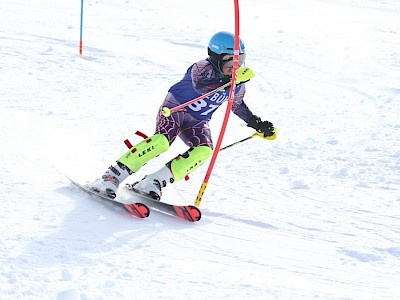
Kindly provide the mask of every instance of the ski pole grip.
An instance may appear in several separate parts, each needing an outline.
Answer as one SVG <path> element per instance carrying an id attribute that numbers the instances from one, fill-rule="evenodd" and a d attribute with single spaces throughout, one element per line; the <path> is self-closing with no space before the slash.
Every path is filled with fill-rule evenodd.
<path id="1" fill-rule="evenodd" d="M 169 108 L 165 107 L 164 106 L 162 110 L 163 110 L 162 116 L 163 115 L 165 117 L 169 117 L 171 114 L 171 112 Z"/>
<path id="2" fill-rule="evenodd" d="M 272 136 L 264 137 L 264 134 L 257 132 L 253 134 L 253 137 L 259 137 L 266 140 L 275 140 L 278 134 L 278 130 L 275 126 L 274 130 L 274 134 Z"/>

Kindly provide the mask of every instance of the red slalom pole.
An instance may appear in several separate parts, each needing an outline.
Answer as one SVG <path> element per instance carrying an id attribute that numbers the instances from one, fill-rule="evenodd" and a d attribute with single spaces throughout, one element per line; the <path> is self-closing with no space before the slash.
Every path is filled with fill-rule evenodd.
<path id="1" fill-rule="evenodd" d="M 236 86 L 236 80 L 239 61 L 240 46 L 239 27 L 239 5 L 238 0 L 234 0 L 235 20 L 235 27 L 234 50 L 234 61 L 232 77 L 232 83 L 230 88 L 230 92 L 226 110 L 220 134 L 210 162 L 209 166 L 195 202 L 195 206 L 200 206 L 202 199 L 204 193 L 206 188 L 214 166 L 219 152 L 220 150 L 223 138 L 226 128 L 230 113 L 234 98 Z"/>

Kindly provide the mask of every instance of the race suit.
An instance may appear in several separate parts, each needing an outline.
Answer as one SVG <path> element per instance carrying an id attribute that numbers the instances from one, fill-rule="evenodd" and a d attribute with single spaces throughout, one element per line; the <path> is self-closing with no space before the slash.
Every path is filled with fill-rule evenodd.
<path id="1" fill-rule="evenodd" d="M 213 93 L 213 94 L 172 113 L 168 118 L 162 115 L 162 107 L 172 108 L 185 103 L 219 87 L 224 83 L 224 77 L 219 75 L 208 60 L 202 60 L 189 67 L 183 79 L 170 88 L 166 97 L 160 108 L 157 118 L 156 133 L 160 133 L 166 136 L 171 145 L 178 135 L 188 147 L 203 146 L 213 147 L 211 132 L 208 124 L 217 108 L 229 98 L 229 89 Z M 235 94 L 232 105 L 232 112 L 241 118 L 247 123 L 253 115 L 243 100 L 245 92 L 245 83 L 236 86 Z"/>

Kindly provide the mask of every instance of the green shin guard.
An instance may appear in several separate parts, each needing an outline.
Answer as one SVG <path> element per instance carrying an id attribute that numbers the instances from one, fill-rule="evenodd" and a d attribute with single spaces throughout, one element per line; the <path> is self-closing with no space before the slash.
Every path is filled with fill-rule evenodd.
<path id="1" fill-rule="evenodd" d="M 187 175 L 195 170 L 200 166 L 206 161 L 207 161 L 212 154 L 213 150 L 207 146 L 198 146 L 190 149 L 184 154 L 179 156 L 171 161 L 169 165 L 175 181 L 179 181 Z"/>
<path id="2" fill-rule="evenodd" d="M 156 134 L 142 141 L 133 147 L 117 160 L 129 168 L 131 171 L 136 172 L 145 164 L 152 159 L 164 152 L 169 148 L 169 141 L 164 135 L 160 134 Z"/>

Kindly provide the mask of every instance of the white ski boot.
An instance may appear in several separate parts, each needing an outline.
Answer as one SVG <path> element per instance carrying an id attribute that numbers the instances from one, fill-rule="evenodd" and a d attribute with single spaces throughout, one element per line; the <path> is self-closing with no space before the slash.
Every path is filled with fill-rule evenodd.
<path id="1" fill-rule="evenodd" d="M 106 171 L 102 177 L 94 181 L 92 184 L 93 189 L 100 193 L 105 195 L 111 198 L 115 198 L 118 190 L 119 184 L 128 177 L 132 173 L 126 166 L 119 162 L 114 166 L 110 166 Z"/>
<path id="2" fill-rule="evenodd" d="M 133 184 L 132 189 L 141 194 L 149 196 L 155 200 L 160 201 L 162 193 L 161 190 L 166 186 L 168 182 L 173 184 L 174 178 L 170 169 L 166 166 L 161 168 L 161 169 L 154 173 L 146 176 L 140 181 Z"/>

